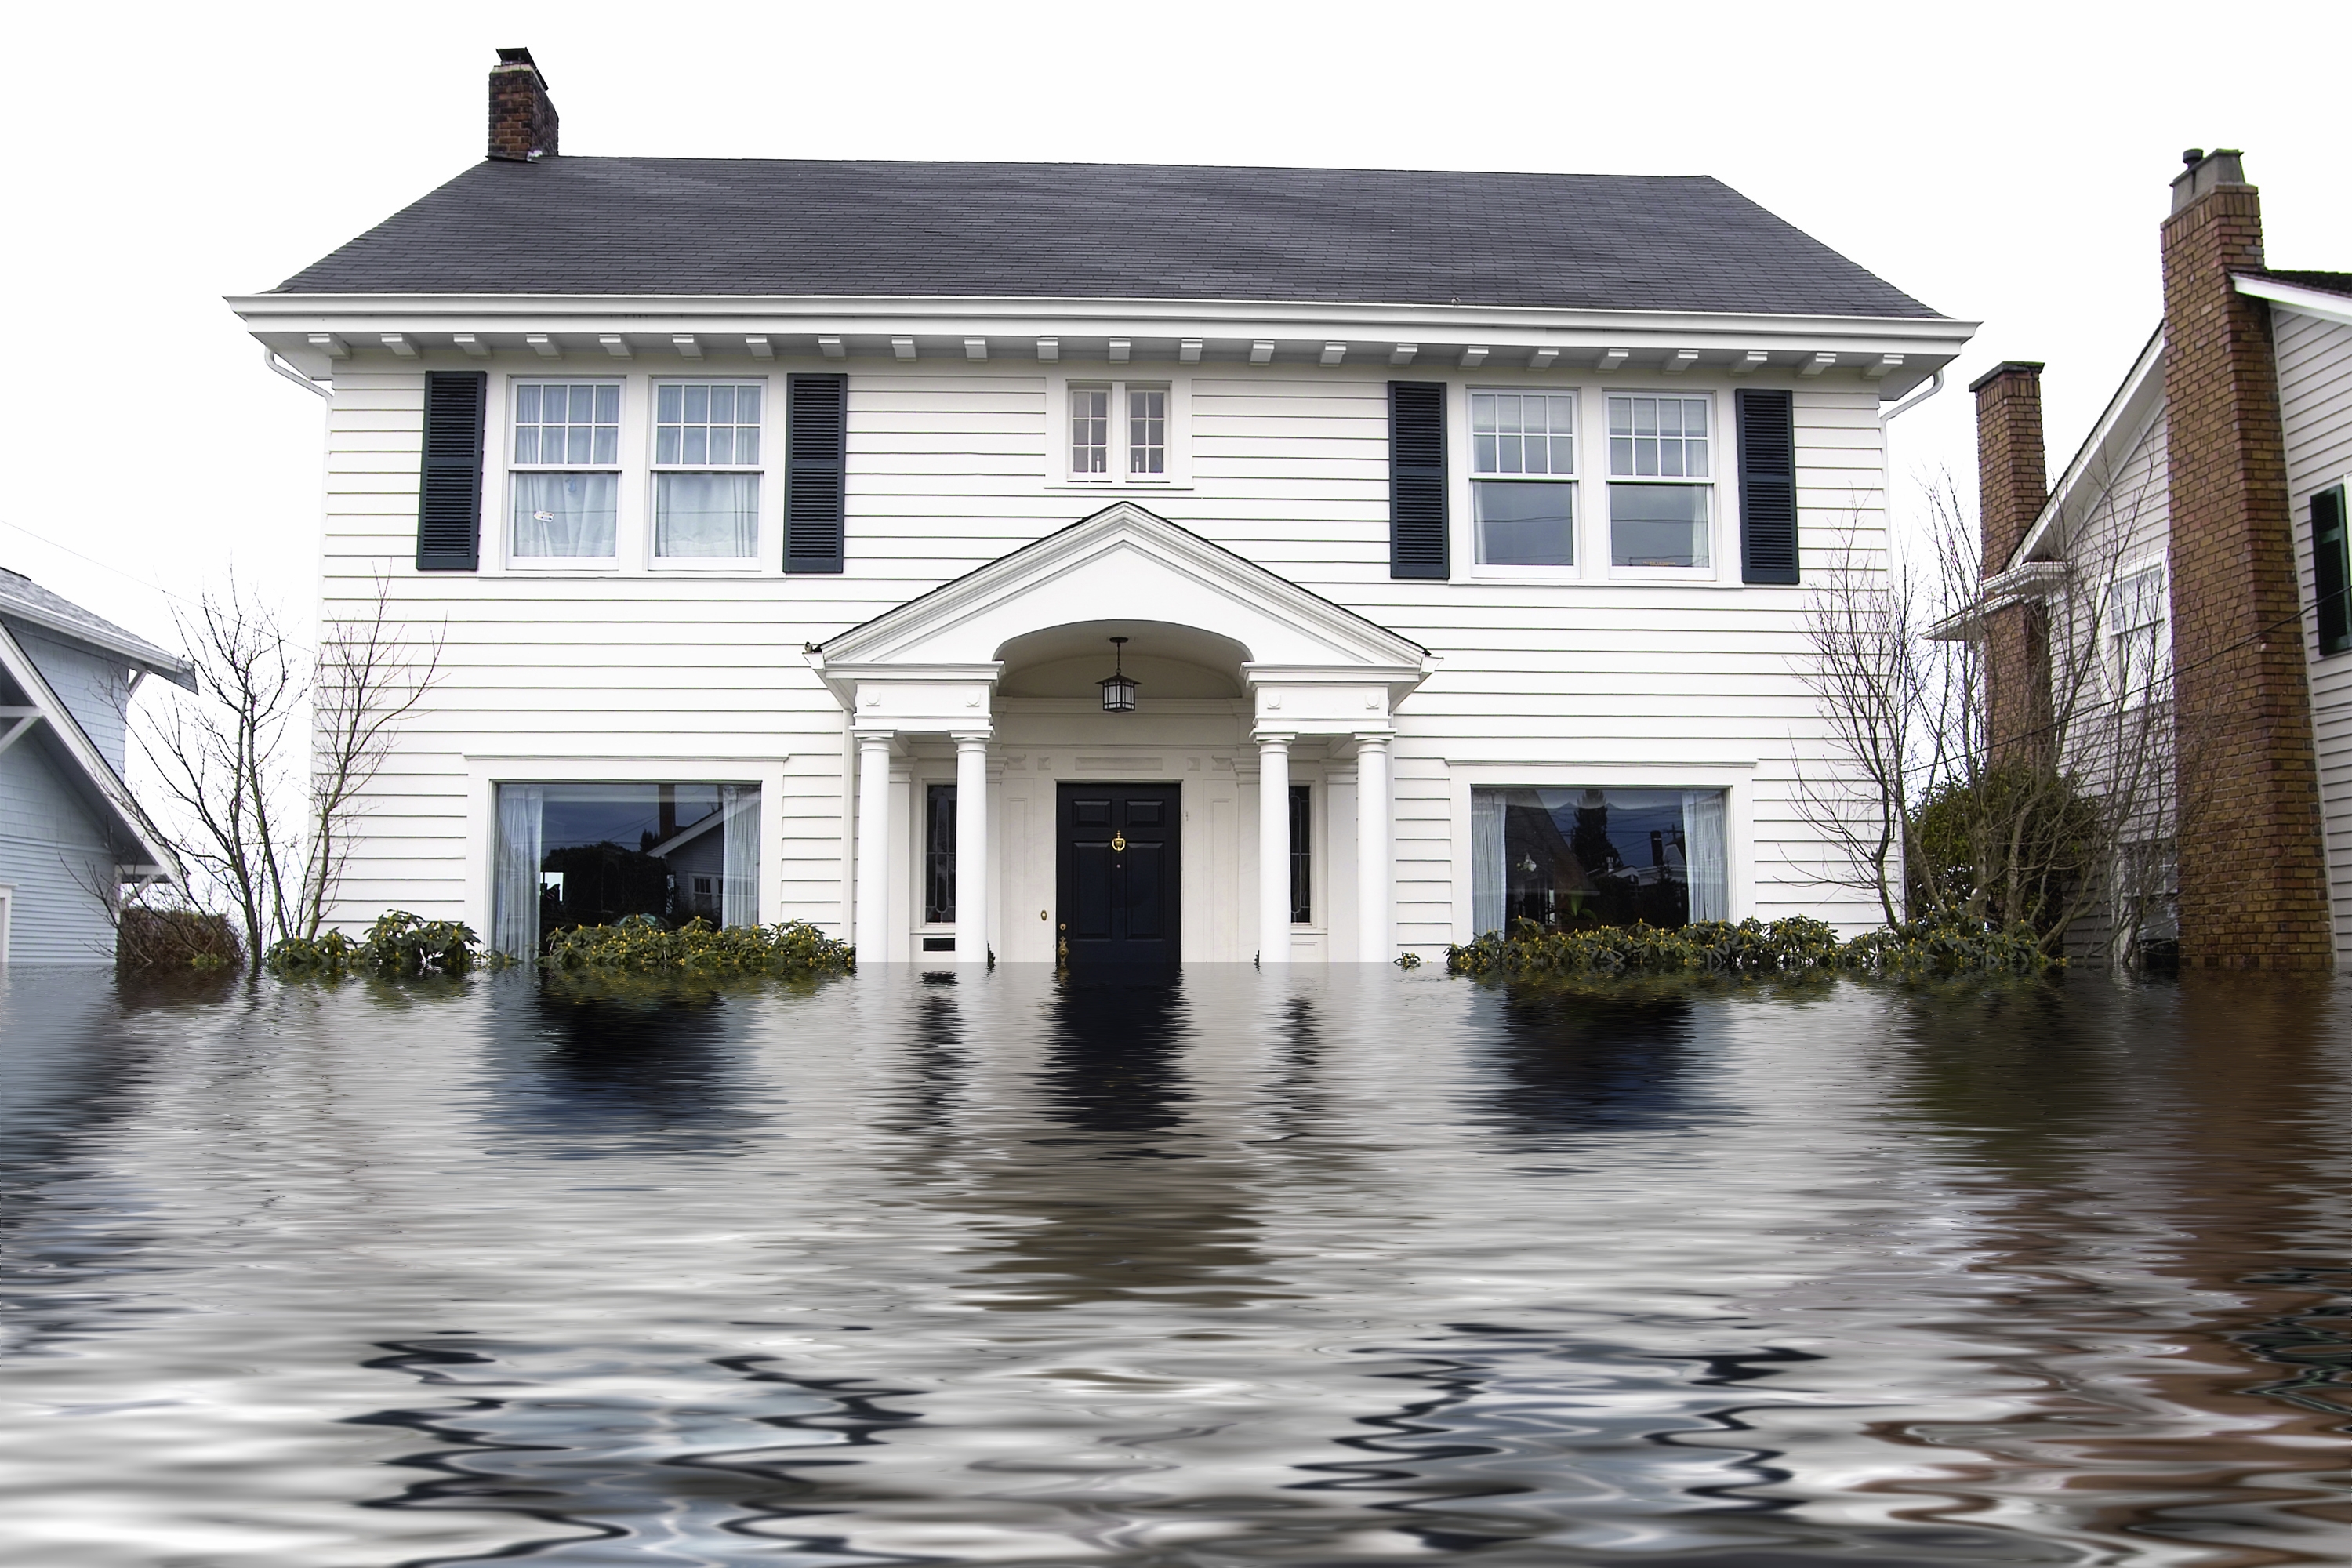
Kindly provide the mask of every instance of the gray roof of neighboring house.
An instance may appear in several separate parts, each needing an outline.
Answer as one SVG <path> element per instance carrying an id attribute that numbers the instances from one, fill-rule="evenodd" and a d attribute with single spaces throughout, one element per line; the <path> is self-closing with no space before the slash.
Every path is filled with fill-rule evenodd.
<path id="1" fill-rule="evenodd" d="M 195 689 L 191 663 L 107 621 L 12 570 L 0 567 L 0 617 L 16 618 L 53 635 L 76 639 L 192 689 Z"/>
<path id="2" fill-rule="evenodd" d="M 819 161 L 557 156 L 534 163 L 485 161 L 286 281 L 279 293 L 978 297 L 1381 303 L 1937 319 L 1936 312 L 1713 178 L 1150 165 Z"/>

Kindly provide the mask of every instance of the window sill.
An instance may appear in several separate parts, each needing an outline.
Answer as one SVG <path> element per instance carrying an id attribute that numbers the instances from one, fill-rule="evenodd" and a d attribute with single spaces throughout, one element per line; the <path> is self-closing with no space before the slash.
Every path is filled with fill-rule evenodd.
<path id="1" fill-rule="evenodd" d="M 1124 479 L 1093 480 L 1063 479 L 1047 481 L 1045 488 L 1050 491 L 1076 492 L 1162 491 L 1189 491 L 1195 488 L 1190 480 L 1154 479 Z"/>
<path id="2" fill-rule="evenodd" d="M 1503 564 L 1474 563 L 1469 574 L 1472 580 L 1499 583 L 1553 584 L 1582 584 L 1586 579 L 1581 570 L 1573 566 L 1517 566 Z"/>

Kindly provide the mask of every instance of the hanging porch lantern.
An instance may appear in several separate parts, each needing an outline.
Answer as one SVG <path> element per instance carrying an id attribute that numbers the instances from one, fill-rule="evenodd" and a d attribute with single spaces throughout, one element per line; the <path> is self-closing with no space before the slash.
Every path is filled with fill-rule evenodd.
<path id="1" fill-rule="evenodd" d="M 1138 682 L 1123 675 L 1123 645 L 1129 639 L 1124 637 L 1113 637 L 1108 639 L 1115 645 L 1115 674 L 1097 683 L 1100 689 L 1102 710 L 1107 712 L 1132 712 L 1137 707 Z"/>

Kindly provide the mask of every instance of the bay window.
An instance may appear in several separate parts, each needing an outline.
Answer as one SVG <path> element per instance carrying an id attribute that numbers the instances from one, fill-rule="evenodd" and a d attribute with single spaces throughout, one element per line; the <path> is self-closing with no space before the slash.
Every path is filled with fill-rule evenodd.
<path id="1" fill-rule="evenodd" d="M 660 382 L 654 388 L 654 555 L 666 560 L 752 560 L 758 555 L 758 521 L 761 477 L 763 386 L 756 383 L 705 382 Z"/>
<path id="2" fill-rule="evenodd" d="M 1566 568 L 1575 565 L 1574 395 L 1472 390 L 1470 395 L 1472 471 L 1477 564 Z"/>
<path id="3" fill-rule="evenodd" d="M 510 553 L 520 559 L 579 558 L 611 560 L 616 552 L 621 386 L 614 382 L 523 380 L 514 384 L 509 487 L 511 498 Z"/>
<path id="4" fill-rule="evenodd" d="M 611 924 L 629 915 L 648 915 L 676 926 L 698 917 L 721 926 L 757 925 L 761 791 L 756 784 L 709 783 L 522 784 L 498 784 L 491 946 L 521 958 L 537 954 L 545 933 L 566 927 Z"/>
<path id="5" fill-rule="evenodd" d="M 1704 396 L 1612 395 L 1607 398 L 1609 424 L 1609 495 L 1612 565 L 1624 568 L 1706 568 L 1711 566 L 1712 469 L 1710 459 L 1710 400 Z"/>
<path id="6" fill-rule="evenodd" d="M 1727 793 L 1720 789 L 1477 788 L 1472 791 L 1473 914 L 1476 933 L 1506 929 L 1523 917 L 1552 930 L 1643 922 L 1663 927 L 1729 919 Z"/>

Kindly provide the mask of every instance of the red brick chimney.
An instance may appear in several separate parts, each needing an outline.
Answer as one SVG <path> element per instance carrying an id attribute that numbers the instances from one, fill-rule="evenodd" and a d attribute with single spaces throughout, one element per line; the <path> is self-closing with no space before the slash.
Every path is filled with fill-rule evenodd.
<path id="1" fill-rule="evenodd" d="M 2264 265 L 2258 191 L 2245 181 L 2238 152 L 2189 153 L 2162 232 L 2171 593 L 2179 793 L 2178 866 L 2182 963 L 2195 967 L 2327 970 L 2333 956 L 2315 758 L 2269 307 L 2235 290 L 2230 275 Z"/>
<path id="2" fill-rule="evenodd" d="M 499 47 L 499 64 L 490 70 L 488 85 L 488 158 L 527 162 L 558 154 L 559 117 L 547 90 L 547 84 L 526 47 Z"/>
<path id="3" fill-rule="evenodd" d="M 1989 580 L 2011 567 L 2012 555 L 2043 507 L 2048 494 L 2039 362 L 2004 362 L 1970 384 L 1977 402 L 1982 574 Z M 2044 758 L 2053 737 L 2047 611 L 2039 601 L 2008 600 L 1987 613 L 1984 636 L 1987 742 L 1994 763 Z"/>

